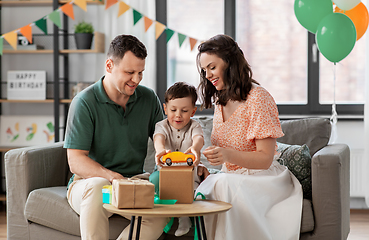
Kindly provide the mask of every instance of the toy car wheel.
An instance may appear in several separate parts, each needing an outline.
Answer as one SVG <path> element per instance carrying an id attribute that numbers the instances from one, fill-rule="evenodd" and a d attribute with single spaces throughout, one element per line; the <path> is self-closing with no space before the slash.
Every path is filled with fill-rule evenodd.
<path id="1" fill-rule="evenodd" d="M 168 157 L 165 161 L 168 166 L 171 166 L 172 164 L 172 160 L 169 158 Z"/>
<path id="2" fill-rule="evenodd" d="M 188 166 L 192 166 L 193 164 L 193 159 L 192 158 L 188 158 L 187 161 Z"/>

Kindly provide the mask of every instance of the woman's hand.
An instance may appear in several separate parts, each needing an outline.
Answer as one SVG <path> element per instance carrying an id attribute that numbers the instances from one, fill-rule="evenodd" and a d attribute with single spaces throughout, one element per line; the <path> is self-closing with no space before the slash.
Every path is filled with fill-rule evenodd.
<path id="1" fill-rule="evenodd" d="M 171 152 L 172 151 L 168 150 L 164 149 L 164 150 L 157 152 L 155 156 L 156 165 L 160 166 L 160 167 L 164 166 L 164 164 L 160 159 L 165 155 Z"/>
<path id="2" fill-rule="evenodd" d="M 204 155 L 207 159 L 210 164 L 214 166 L 220 165 L 227 161 L 227 152 L 228 150 L 224 148 L 216 146 L 210 146 L 204 150 L 203 153 Z"/>
<path id="3" fill-rule="evenodd" d="M 232 149 L 224 148 L 216 146 L 211 146 L 204 150 L 203 153 L 208 160 L 210 164 L 215 166 L 228 162 L 236 165 L 242 167 L 250 169 L 268 169 L 272 164 L 275 151 L 276 139 L 272 138 L 266 138 L 262 139 L 255 139 L 256 147 L 256 151 L 240 151 Z"/>

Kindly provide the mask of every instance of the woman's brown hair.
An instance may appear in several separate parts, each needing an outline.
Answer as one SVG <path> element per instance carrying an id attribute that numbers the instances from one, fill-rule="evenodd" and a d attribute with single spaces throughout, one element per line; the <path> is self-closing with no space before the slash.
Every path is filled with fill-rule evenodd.
<path id="1" fill-rule="evenodd" d="M 245 101 L 251 89 L 253 82 L 259 84 L 254 80 L 252 78 L 252 71 L 247 61 L 244 56 L 243 52 L 235 41 L 229 36 L 220 34 L 222 35 L 217 35 L 200 44 L 198 48 L 197 61 L 197 65 L 200 76 L 200 83 L 198 89 L 199 94 L 202 101 L 202 108 L 211 108 L 214 100 L 216 100 L 216 103 L 225 106 L 229 100 L 240 101 Z M 210 81 L 206 79 L 206 75 L 205 71 L 201 69 L 200 62 L 200 57 L 202 53 L 214 54 L 223 60 L 227 66 L 224 72 L 223 81 L 224 79 L 225 90 L 217 91 L 214 85 Z"/>

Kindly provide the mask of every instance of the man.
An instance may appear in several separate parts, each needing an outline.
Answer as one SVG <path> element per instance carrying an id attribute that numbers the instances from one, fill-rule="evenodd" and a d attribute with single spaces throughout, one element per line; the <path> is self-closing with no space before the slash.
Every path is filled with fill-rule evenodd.
<path id="1" fill-rule="evenodd" d="M 68 187 L 67 199 L 70 205 L 80 216 L 80 226 L 82 239 L 93 239 L 102 240 L 109 239 L 109 225 L 108 218 L 112 215 L 103 208 L 102 197 L 102 187 L 112 183 L 113 179 L 122 179 L 126 177 L 130 177 L 144 173 L 143 167 L 146 154 L 148 137 L 153 135 L 156 123 L 164 118 L 160 102 L 153 90 L 138 85 L 142 79 L 147 53 L 145 46 L 136 37 L 128 35 L 119 35 L 112 41 L 109 48 L 105 65 L 106 74 L 100 80 L 77 95 L 72 101 L 68 117 L 64 148 L 67 148 L 68 161 L 71 172 L 75 174 L 72 178 Z M 142 218 L 141 239 L 157 239 L 161 234 L 167 222 L 167 218 Z M 121 234 L 118 239 L 128 239 L 129 225 Z"/>

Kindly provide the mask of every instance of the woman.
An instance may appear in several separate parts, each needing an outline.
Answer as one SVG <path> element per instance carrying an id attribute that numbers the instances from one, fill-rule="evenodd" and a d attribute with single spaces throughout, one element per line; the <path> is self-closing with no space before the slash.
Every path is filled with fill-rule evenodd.
<path id="1" fill-rule="evenodd" d="M 211 175 L 202 182 L 196 191 L 203 193 L 207 199 L 221 200 L 233 204 L 232 209 L 225 213 L 205 218 L 206 230 L 209 239 L 256 239 L 260 240 L 265 239 L 299 239 L 302 202 L 302 192 L 300 183 L 287 169 L 276 161 L 278 157 L 276 150 L 276 138 L 283 136 L 279 120 L 277 107 L 271 95 L 252 78 L 252 71 L 244 56 L 242 51 L 231 37 L 224 35 L 218 35 L 198 45 L 197 63 L 201 78 L 199 93 L 203 101 L 202 106 L 210 109 L 215 102 L 213 126 L 211 138 L 212 145 L 202 152 L 212 166 L 221 165 L 223 173 Z"/>

